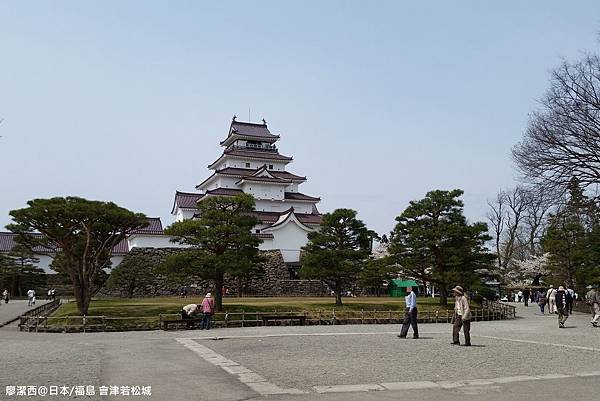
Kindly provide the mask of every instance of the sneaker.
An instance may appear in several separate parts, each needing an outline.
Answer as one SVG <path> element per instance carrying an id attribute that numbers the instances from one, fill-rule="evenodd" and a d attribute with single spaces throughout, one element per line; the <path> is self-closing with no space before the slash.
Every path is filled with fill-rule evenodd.
<path id="1" fill-rule="evenodd" d="M 460 342 L 452 342 L 451 345 L 460 345 Z"/>
<path id="2" fill-rule="evenodd" d="M 413 336 L 413 339 L 419 339 L 419 336 Z"/>
<path id="3" fill-rule="evenodd" d="M 406 339 L 406 336 L 398 335 L 397 336 L 397 337 L 402 339 Z"/>
<path id="4" fill-rule="evenodd" d="M 598 323 L 596 322 L 591 322 L 592 326 L 594 327 L 598 327 Z"/>
<path id="5" fill-rule="evenodd" d="M 469 347 L 472 345 L 469 343 L 464 344 L 463 346 Z"/>
<path id="6" fill-rule="evenodd" d="M 564 328 L 565 327 L 563 323 L 559 323 L 559 328 Z"/>

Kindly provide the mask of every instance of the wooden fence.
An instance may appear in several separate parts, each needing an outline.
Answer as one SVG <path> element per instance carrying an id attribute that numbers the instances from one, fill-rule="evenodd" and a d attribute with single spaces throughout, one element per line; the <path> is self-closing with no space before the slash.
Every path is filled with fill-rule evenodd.
<path id="1" fill-rule="evenodd" d="M 255 327 L 263 325 L 263 316 L 304 316 L 307 325 L 371 324 L 398 324 L 404 319 L 404 312 L 396 310 L 376 311 L 366 310 L 344 311 L 334 310 L 325 310 L 297 312 L 292 311 L 246 312 L 230 312 L 216 313 L 213 317 L 213 327 Z M 57 332 L 83 332 L 153 330 L 162 328 L 164 320 L 177 319 L 181 316 L 177 314 L 162 314 L 157 317 L 135 317 L 75 316 L 54 317 L 42 316 L 21 316 L 21 330 L 32 331 Z M 497 302 L 485 302 L 482 309 L 472 309 L 472 321 L 486 321 L 512 319 L 516 316 L 515 307 Z M 418 317 L 418 323 L 450 323 L 453 315 L 452 309 L 442 311 L 422 311 Z M 277 322 L 268 322 L 280 325 L 292 323 L 284 320 Z M 180 327 L 185 327 L 187 323 L 180 323 Z"/>

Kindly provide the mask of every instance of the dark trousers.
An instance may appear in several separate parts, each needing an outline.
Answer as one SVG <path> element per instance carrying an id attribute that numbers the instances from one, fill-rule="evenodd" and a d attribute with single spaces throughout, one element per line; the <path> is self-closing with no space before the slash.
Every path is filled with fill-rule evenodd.
<path id="1" fill-rule="evenodd" d="M 189 328 L 193 328 L 194 326 L 194 322 L 192 321 L 191 320 L 194 318 L 190 316 L 185 312 L 187 311 L 183 310 L 181 311 L 182 319 L 185 320 L 190 320 L 189 322 L 186 323 L 186 327 Z"/>
<path id="2" fill-rule="evenodd" d="M 471 342 L 470 339 L 470 320 L 463 320 L 461 316 L 456 316 L 454 321 L 453 328 L 453 343 L 459 343 L 459 332 L 462 326 L 465 339 L 465 344 L 469 346 Z"/>
<path id="3" fill-rule="evenodd" d="M 417 308 L 416 307 L 411 311 L 407 308 L 406 308 L 402 326 L 400 336 L 402 337 L 406 337 L 410 326 L 412 326 L 413 330 L 413 337 L 418 338 L 417 314 Z"/>
<path id="4" fill-rule="evenodd" d="M 204 313 L 203 316 L 200 329 L 204 329 L 208 330 L 210 329 L 212 314 L 210 313 Z"/>

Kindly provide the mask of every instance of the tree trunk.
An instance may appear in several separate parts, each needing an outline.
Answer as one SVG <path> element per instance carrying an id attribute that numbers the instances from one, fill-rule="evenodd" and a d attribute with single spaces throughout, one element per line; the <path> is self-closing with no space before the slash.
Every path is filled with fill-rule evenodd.
<path id="1" fill-rule="evenodd" d="M 342 296 L 341 291 L 337 290 L 335 293 L 336 306 L 342 306 Z"/>
<path id="2" fill-rule="evenodd" d="M 224 279 L 224 277 L 223 273 L 221 273 L 217 272 L 215 278 L 215 311 L 217 312 L 221 312 L 222 310 L 222 291 Z"/>
<path id="3" fill-rule="evenodd" d="M 89 306 L 91 299 L 91 283 L 87 282 L 82 282 L 78 283 L 74 282 L 73 284 L 74 288 L 74 294 L 76 299 L 78 310 L 81 316 L 86 316 L 88 313 Z"/>
<path id="4" fill-rule="evenodd" d="M 243 281 L 241 277 L 239 277 L 237 281 L 238 287 L 238 297 L 242 297 L 243 293 Z"/>
<path id="5" fill-rule="evenodd" d="M 440 291 L 440 305 L 445 306 L 447 306 L 447 298 L 448 296 L 447 287 L 445 284 L 441 286 Z"/>

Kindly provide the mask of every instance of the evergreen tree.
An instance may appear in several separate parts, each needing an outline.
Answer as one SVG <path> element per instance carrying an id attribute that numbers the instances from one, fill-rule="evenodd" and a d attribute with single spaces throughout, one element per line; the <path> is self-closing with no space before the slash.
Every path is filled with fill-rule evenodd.
<path id="1" fill-rule="evenodd" d="M 154 281 L 158 273 L 156 264 L 148 256 L 141 254 L 128 254 L 118 266 L 113 269 L 106 283 L 108 289 L 118 291 L 129 298 L 132 298 L 136 290 L 144 287 Z"/>
<path id="2" fill-rule="evenodd" d="M 39 261 L 32 252 L 25 247 L 17 244 L 7 255 L 3 255 L 0 264 L 0 288 L 7 288 L 13 296 L 23 296 L 30 289 L 41 291 L 45 290 L 46 282 L 46 275 L 43 269 L 36 266 Z"/>
<path id="3" fill-rule="evenodd" d="M 597 271 L 597 260 L 600 250 L 600 226 L 598 222 L 598 211 L 594 203 L 585 196 L 577 178 L 573 177 L 570 182 L 568 190 L 569 198 L 565 205 L 555 214 L 550 217 L 549 226 L 542 242 L 544 251 L 549 253 L 548 268 L 553 279 L 570 287 L 582 291 L 588 281 L 593 280 L 594 275 Z"/>
<path id="4" fill-rule="evenodd" d="M 17 234 L 17 242 L 31 250 L 43 248 L 47 249 L 49 254 L 60 250 L 59 256 L 61 260 L 60 267 L 62 272 L 67 274 L 71 281 L 79 313 L 83 316 L 87 314 L 93 291 L 93 283 L 96 278 L 104 275 L 101 271 L 110 261 L 112 250 L 117 244 L 133 232 L 148 225 L 146 217 L 142 214 L 136 214 L 111 202 L 91 201 L 76 197 L 59 197 L 48 199 L 35 199 L 28 202 L 28 207 L 9 212 L 14 222 L 6 227 Z M 31 234 L 38 231 L 42 236 Z"/>
<path id="5" fill-rule="evenodd" d="M 261 269 L 257 267 L 260 260 L 257 250 L 261 240 L 252 234 L 251 230 L 259 222 L 252 214 L 255 203 L 254 198 L 246 193 L 235 196 L 221 196 L 209 197 L 198 204 L 198 218 L 177 222 L 168 227 L 165 231 L 168 235 L 174 236 L 177 242 L 191 247 L 168 257 L 162 267 L 167 274 L 179 275 L 184 274 L 198 275 L 213 282 L 215 289 L 215 306 L 217 311 L 222 311 L 222 291 L 225 274 L 247 279 Z"/>
<path id="6" fill-rule="evenodd" d="M 360 271 L 358 277 L 358 285 L 363 288 L 368 289 L 375 293 L 379 297 L 382 292 L 382 288 L 397 276 L 399 268 L 391 262 L 389 257 L 385 257 L 376 259 L 372 258 L 367 261 L 365 265 Z"/>
<path id="7" fill-rule="evenodd" d="M 338 209 L 323 216 L 323 220 L 320 230 L 308 233 L 308 244 L 303 248 L 306 252 L 303 259 L 300 274 L 302 278 L 322 280 L 334 292 L 337 306 L 342 306 L 342 292 L 351 288 L 355 283 L 364 262 L 370 253 L 371 241 L 377 235 L 372 231 L 368 230 L 363 222 L 356 218 L 357 212 L 350 209 Z"/>
<path id="8" fill-rule="evenodd" d="M 446 305 L 449 287 L 456 284 L 466 287 L 477 285 L 480 281 L 479 270 L 489 269 L 495 257 L 489 253 L 484 244 L 492 238 L 487 233 L 487 225 L 483 223 L 468 224 L 463 213 L 463 203 L 459 198 L 464 192 L 458 189 L 450 191 L 436 190 L 428 193 L 424 199 L 411 202 L 401 215 L 396 218 L 397 223 L 390 241 L 390 254 L 406 275 L 435 284 L 440 290 L 440 305 Z"/>

